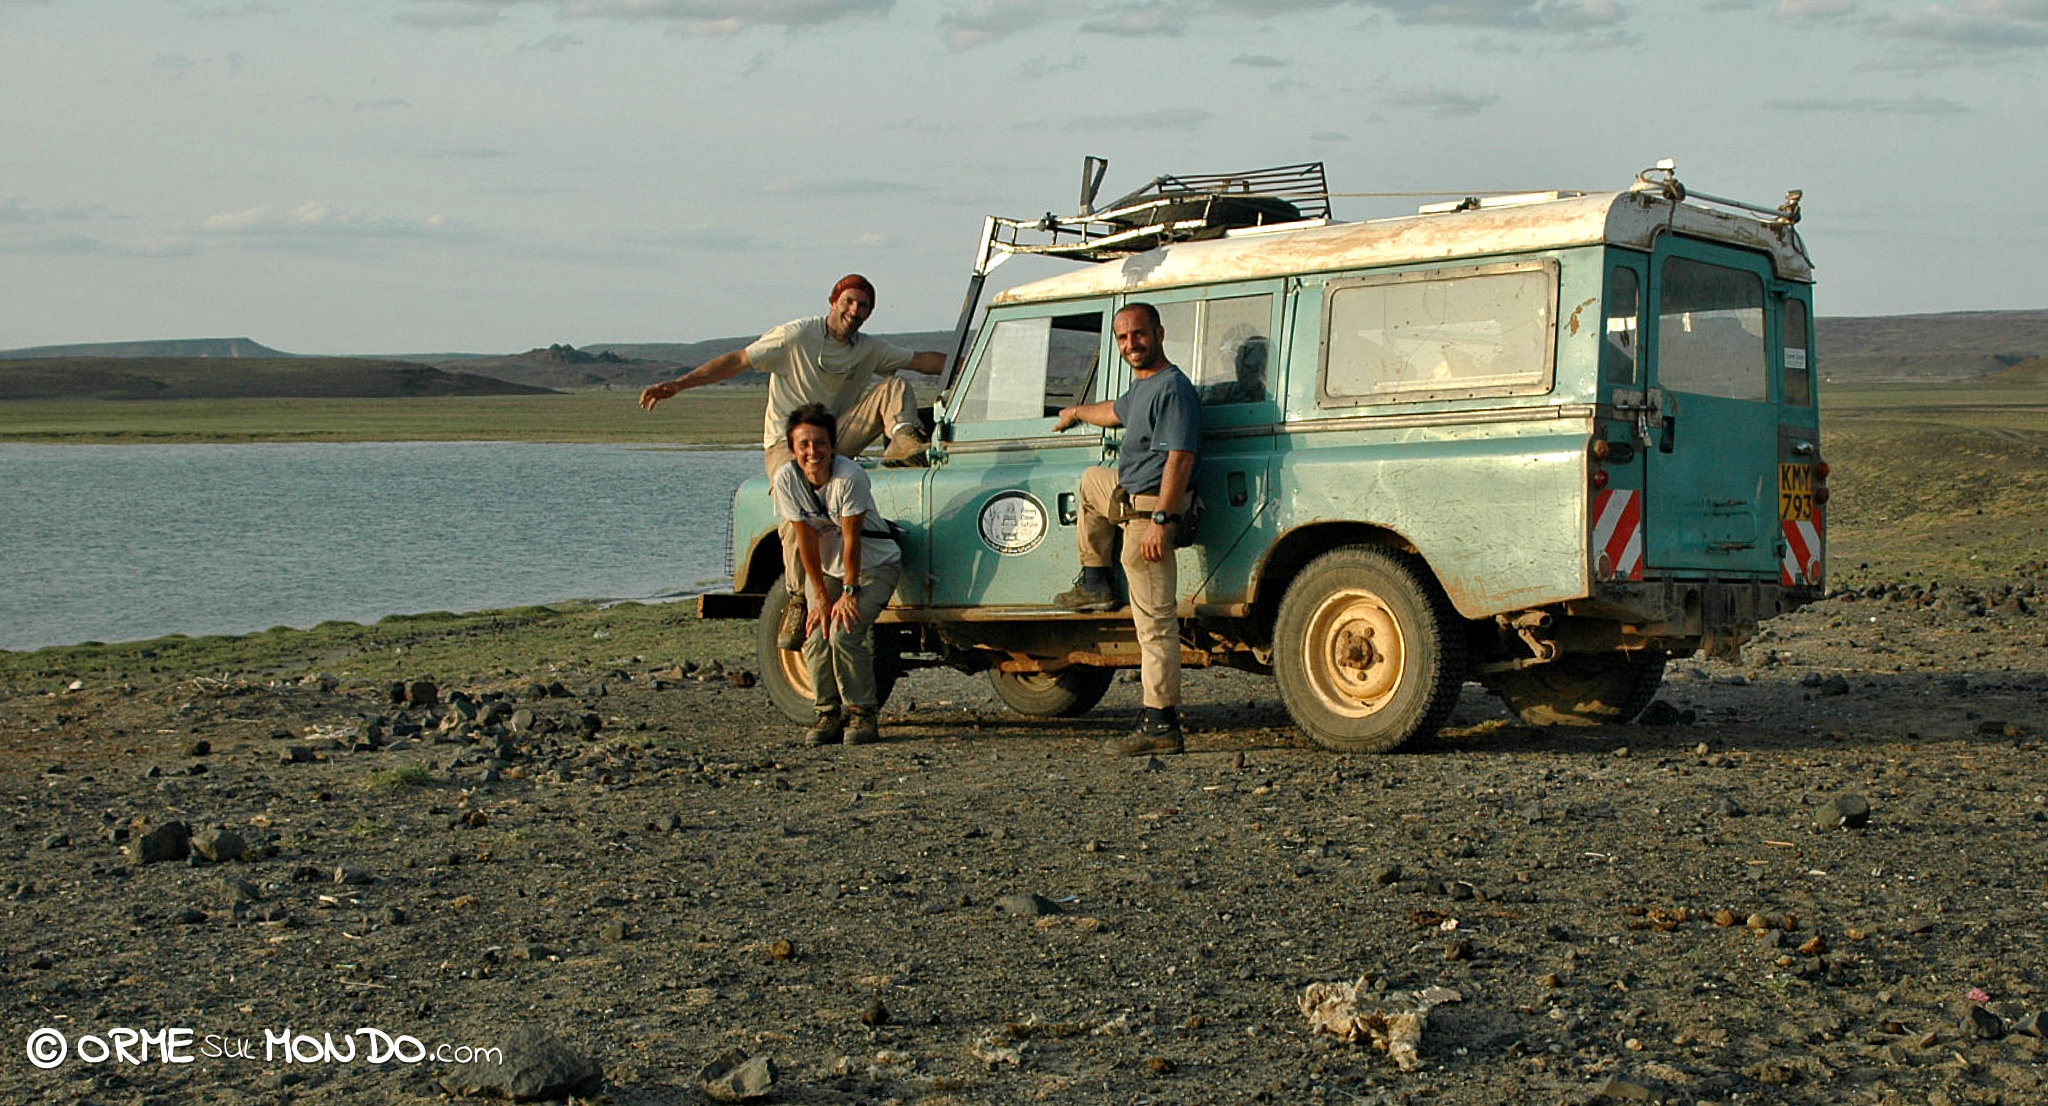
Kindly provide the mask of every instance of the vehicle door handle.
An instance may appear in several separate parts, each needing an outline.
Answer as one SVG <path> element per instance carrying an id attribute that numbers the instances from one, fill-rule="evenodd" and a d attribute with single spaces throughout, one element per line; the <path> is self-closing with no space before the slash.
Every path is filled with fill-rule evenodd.
<path id="1" fill-rule="evenodd" d="M 1240 470 L 1227 473 L 1226 479 L 1227 499 L 1231 507 L 1241 507 L 1247 504 L 1249 498 L 1246 474 Z"/>
<path id="2" fill-rule="evenodd" d="M 1668 454 L 1673 452 L 1675 447 L 1675 419 L 1668 415 L 1661 418 L 1661 432 L 1658 447 L 1660 451 Z"/>
<path id="3" fill-rule="evenodd" d="M 1056 508 L 1060 524 L 1070 526 L 1075 524 L 1078 519 L 1077 492 L 1062 492 L 1057 496 Z"/>

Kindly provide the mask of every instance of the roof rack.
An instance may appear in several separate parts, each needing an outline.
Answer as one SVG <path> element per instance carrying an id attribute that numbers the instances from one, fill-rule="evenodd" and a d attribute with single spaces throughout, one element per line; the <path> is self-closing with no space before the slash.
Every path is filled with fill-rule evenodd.
<path id="1" fill-rule="evenodd" d="M 1094 202 L 1108 164 L 1107 159 L 1088 155 L 1084 160 L 1079 206 L 1073 216 L 1058 216 L 1049 212 L 1033 220 L 986 216 L 962 310 L 955 328 L 954 354 L 941 387 L 948 386 L 964 354 L 968 331 L 988 274 L 1013 255 L 1033 254 L 1093 262 L 1115 260 L 1173 242 L 1210 238 L 1268 228 L 1320 225 L 1329 221 L 1331 208 L 1323 162 L 1318 161 L 1231 173 L 1164 175 L 1098 209 Z"/>
<path id="2" fill-rule="evenodd" d="M 1082 189 L 1077 213 L 1068 217 L 1048 213 L 1032 220 L 990 216 L 977 268 L 985 272 L 1013 254 L 1036 254 L 1086 261 L 1112 260 L 1176 241 L 1216 237 L 1236 229 L 1327 221 L 1332 210 L 1322 161 L 1229 173 L 1164 175 L 1096 209 L 1095 200 L 1108 160 L 1091 156 L 1084 159 Z"/>

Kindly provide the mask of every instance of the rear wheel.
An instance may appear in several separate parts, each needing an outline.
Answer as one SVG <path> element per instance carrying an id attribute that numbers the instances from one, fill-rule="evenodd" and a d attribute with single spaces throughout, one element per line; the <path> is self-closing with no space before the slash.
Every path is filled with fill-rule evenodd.
<path id="1" fill-rule="evenodd" d="M 782 650 L 775 644 L 781 619 L 792 598 L 780 580 L 770 587 L 757 622 L 756 647 L 761 682 L 777 710 L 790 721 L 808 725 L 815 717 L 815 691 L 800 651 Z M 891 626 L 872 627 L 877 706 L 885 705 L 901 672 L 900 649 L 895 628 Z"/>
<path id="2" fill-rule="evenodd" d="M 1634 721 L 1655 697 L 1661 686 L 1666 661 L 1662 655 L 1635 657 L 1618 654 L 1574 654 L 1552 662 L 1491 677 L 1489 684 L 1511 712 L 1530 725 L 1551 726 L 1621 724 Z"/>
<path id="3" fill-rule="evenodd" d="M 1099 703 L 1113 681 L 1114 669 L 1077 665 L 1049 673 L 1008 673 L 991 669 L 990 680 L 995 694 L 1011 709 L 1022 715 L 1040 717 L 1073 717 L 1086 713 Z"/>
<path id="4" fill-rule="evenodd" d="M 1453 610 L 1417 560 L 1387 550 L 1361 546 L 1336 549 L 1312 561 L 1290 585 L 1282 601 L 1274 629 L 1274 665 L 1282 701 L 1298 725 L 1318 744 L 1343 752 L 1385 752 L 1442 728 L 1455 705 L 1466 667 L 1465 642 Z"/>

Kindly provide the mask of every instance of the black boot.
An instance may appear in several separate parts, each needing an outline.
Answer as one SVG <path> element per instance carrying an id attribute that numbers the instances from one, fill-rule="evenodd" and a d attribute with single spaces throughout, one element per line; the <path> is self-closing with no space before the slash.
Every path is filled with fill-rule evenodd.
<path id="1" fill-rule="evenodd" d="M 1137 756 L 1149 754 L 1175 754 L 1183 752 L 1183 740 L 1176 707 L 1156 708 L 1146 707 L 1137 728 L 1128 736 L 1105 743 L 1101 751 L 1114 756 Z"/>

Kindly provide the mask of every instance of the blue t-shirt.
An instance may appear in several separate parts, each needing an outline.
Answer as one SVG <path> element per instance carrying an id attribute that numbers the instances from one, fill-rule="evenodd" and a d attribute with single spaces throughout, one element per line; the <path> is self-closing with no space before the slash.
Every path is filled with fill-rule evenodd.
<path id="1" fill-rule="evenodd" d="M 1114 403 L 1114 411 L 1125 429 L 1119 452 L 1118 483 L 1132 495 L 1154 495 L 1160 490 L 1169 450 L 1183 450 L 1197 454 L 1201 428 L 1201 400 L 1192 384 L 1178 368 L 1172 365 L 1148 378 L 1137 380 Z"/>

